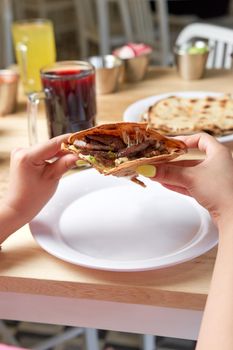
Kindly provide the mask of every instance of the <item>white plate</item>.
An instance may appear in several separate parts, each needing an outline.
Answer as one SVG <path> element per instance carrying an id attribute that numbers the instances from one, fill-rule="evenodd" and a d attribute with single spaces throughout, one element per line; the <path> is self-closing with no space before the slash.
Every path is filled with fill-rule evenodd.
<path id="1" fill-rule="evenodd" d="M 156 102 L 162 99 L 166 98 L 170 96 L 178 96 L 186 98 L 203 98 L 207 96 L 218 97 L 224 94 L 222 93 L 213 92 L 199 91 L 190 91 L 188 92 L 172 92 L 153 96 L 143 99 L 137 101 L 129 106 L 128 107 L 125 111 L 123 115 L 123 119 L 124 121 L 133 122 L 140 122 L 141 120 L 141 115 L 146 112 L 148 108 Z M 222 136 L 217 138 L 221 143 L 233 141 L 233 134 L 229 134 L 231 135 Z"/>
<path id="2" fill-rule="evenodd" d="M 55 195 L 38 215 L 30 224 L 32 234 L 41 247 L 53 255 L 68 262 L 91 268 L 115 271 L 136 271 L 160 268 L 180 263 L 194 258 L 204 253 L 217 244 L 218 235 L 207 211 L 199 205 L 192 199 L 165 189 L 160 185 L 145 178 L 147 185 L 146 189 L 126 179 L 100 175 L 96 170 L 90 169 L 68 176 L 61 180 L 57 191 Z"/>

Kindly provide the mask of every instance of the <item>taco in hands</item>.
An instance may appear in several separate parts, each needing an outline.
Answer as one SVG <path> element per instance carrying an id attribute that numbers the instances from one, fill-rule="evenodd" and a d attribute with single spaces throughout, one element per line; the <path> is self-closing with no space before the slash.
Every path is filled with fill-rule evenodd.
<path id="1" fill-rule="evenodd" d="M 95 168 L 101 173 L 105 175 L 112 175 L 120 177 L 128 177 L 133 181 L 143 186 L 145 184 L 137 178 L 136 168 L 141 165 L 162 163 L 167 162 L 179 156 L 187 151 L 186 145 L 181 141 L 174 139 L 170 139 L 160 134 L 152 128 L 148 127 L 147 123 L 120 122 L 112 124 L 105 124 L 72 134 L 67 141 L 67 143 L 63 145 L 63 149 L 76 153 L 80 159 L 85 161 Z"/>

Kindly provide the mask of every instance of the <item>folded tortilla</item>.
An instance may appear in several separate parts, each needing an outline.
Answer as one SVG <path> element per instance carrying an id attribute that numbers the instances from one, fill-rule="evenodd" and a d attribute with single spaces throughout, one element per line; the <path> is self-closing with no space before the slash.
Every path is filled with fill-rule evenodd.
<path id="1" fill-rule="evenodd" d="M 128 177 L 133 181 L 143 186 L 145 184 L 137 178 L 138 176 L 136 169 L 139 166 L 149 164 L 155 164 L 167 162 L 183 154 L 187 151 L 186 145 L 182 141 L 174 139 L 170 139 L 160 134 L 152 128 L 148 127 L 148 123 L 139 123 L 122 122 L 111 124 L 105 124 L 75 133 L 70 136 L 66 144 L 63 145 L 63 149 L 78 154 L 78 158 L 85 161 L 91 165 L 104 175 L 112 175 L 120 177 Z"/>

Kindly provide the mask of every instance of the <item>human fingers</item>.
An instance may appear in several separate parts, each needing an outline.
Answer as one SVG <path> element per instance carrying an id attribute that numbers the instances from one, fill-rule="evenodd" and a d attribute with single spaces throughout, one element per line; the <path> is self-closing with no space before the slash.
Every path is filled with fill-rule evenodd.
<path id="1" fill-rule="evenodd" d="M 48 178 L 52 178 L 59 179 L 69 170 L 75 167 L 76 166 L 77 156 L 72 154 L 66 154 L 52 163 L 48 164 L 46 168 L 46 175 Z"/>
<path id="2" fill-rule="evenodd" d="M 192 167 L 197 165 L 203 162 L 203 159 L 185 159 L 183 160 L 176 160 L 171 162 L 172 166 L 188 167 Z"/>
<path id="3" fill-rule="evenodd" d="M 60 151 L 62 143 L 67 140 L 70 135 L 71 134 L 62 134 L 64 135 L 57 136 L 42 144 L 34 146 L 30 149 L 30 151 L 29 155 L 32 162 L 36 165 L 41 165 L 45 163 L 45 161 L 50 159 L 57 155 Z"/>
<path id="4" fill-rule="evenodd" d="M 198 148 L 200 151 L 205 153 L 211 156 L 213 154 L 217 151 L 216 150 L 223 147 L 220 142 L 219 142 L 212 136 L 206 133 L 196 133 L 198 134 L 194 134 L 185 136 L 176 137 L 179 139 L 183 141 L 189 149 L 191 149 Z"/>
<path id="5" fill-rule="evenodd" d="M 176 165 L 174 165 L 166 163 L 167 164 L 162 164 L 156 167 L 156 173 L 154 177 L 150 177 L 150 179 L 161 183 L 164 185 L 170 185 L 180 187 L 187 188 L 192 180 L 192 171 L 190 171 L 191 167 L 184 167 Z"/>
<path id="6" fill-rule="evenodd" d="M 175 184 L 174 181 L 176 182 L 176 185 L 178 185 L 177 180 L 180 184 L 184 180 L 183 176 L 187 176 L 182 169 L 182 168 L 189 167 L 193 167 L 201 163 L 204 160 L 182 160 L 178 161 L 172 161 L 171 163 L 167 164 L 160 164 L 152 165 L 154 164 L 140 166 L 135 169 L 136 172 L 140 175 L 151 178 L 153 180 L 157 181 L 161 183 L 163 182 L 167 184 L 170 183 Z"/>
<path id="7" fill-rule="evenodd" d="M 180 186 L 169 185 L 164 183 L 161 183 L 162 186 L 166 188 L 175 192 L 177 192 L 184 195 L 190 196 L 190 195 L 189 191 L 185 188 Z"/>

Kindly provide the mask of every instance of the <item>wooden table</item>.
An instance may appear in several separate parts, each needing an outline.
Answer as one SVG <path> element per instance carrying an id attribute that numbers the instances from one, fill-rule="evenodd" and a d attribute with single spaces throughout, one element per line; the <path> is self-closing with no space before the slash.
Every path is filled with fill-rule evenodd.
<path id="1" fill-rule="evenodd" d="M 27 225 L 6 240 L 3 246 L 3 250 L 0 255 L 0 318 L 69 325 L 151 334 L 192 339 L 196 339 L 208 291 L 216 253 L 216 248 L 193 260 L 179 265 L 159 270 L 141 272 L 123 273 L 93 270 L 73 265 L 60 260 L 50 255 L 39 247 L 32 237 Z M 133 85 L 125 85 L 120 92 L 110 95 L 105 95 L 98 98 L 98 122 L 105 122 L 121 120 L 123 112 L 128 105 L 135 101 L 158 93 L 193 90 L 212 91 L 232 93 L 233 87 L 233 71 L 210 71 L 203 80 L 188 82 L 179 79 L 173 69 L 165 69 L 151 69 L 143 82 Z M 0 119 L 0 193 L 2 197 L 6 191 L 9 159 L 9 151 L 14 147 L 28 144 L 25 104 L 25 100 L 19 104 L 17 113 Z"/>

